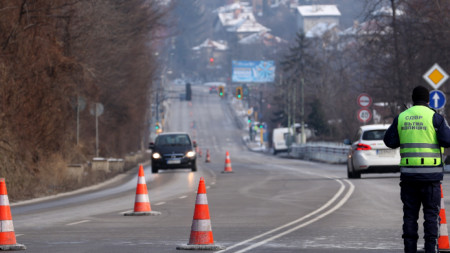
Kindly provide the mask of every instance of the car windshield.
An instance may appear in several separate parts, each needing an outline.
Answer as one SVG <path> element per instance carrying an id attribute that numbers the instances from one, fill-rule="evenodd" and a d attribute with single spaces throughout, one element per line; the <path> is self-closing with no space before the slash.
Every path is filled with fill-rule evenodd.
<path id="1" fill-rule="evenodd" d="M 362 138 L 364 140 L 383 140 L 386 130 L 384 129 L 380 130 L 373 130 L 364 132 Z"/>
<path id="2" fill-rule="evenodd" d="M 174 135 L 162 135 L 157 137 L 155 143 L 155 145 L 162 146 L 172 146 L 179 145 L 179 146 L 192 145 L 188 136 L 184 134 L 178 134 Z"/>

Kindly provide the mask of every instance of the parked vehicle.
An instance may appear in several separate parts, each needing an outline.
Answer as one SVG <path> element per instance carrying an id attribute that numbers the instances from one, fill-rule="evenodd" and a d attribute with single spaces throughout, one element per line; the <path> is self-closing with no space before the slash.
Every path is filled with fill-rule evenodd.
<path id="1" fill-rule="evenodd" d="M 273 131 L 272 136 L 273 154 L 275 155 L 280 152 L 287 152 L 288 150 L 287 139 L 288 141 L 289 135 L 289 129 L 287 128 L 275 128 Z"/>
<path id="2" fill-rule="evenodd" d="M 190 137 L 187 133 L 181 132 L 168 132 L 159 134 L 156 138 L 154 143 L 150 143 L 149 148 L 152 149 L 151 161 L 152 165 L 152 173 L 157 173 L 161 169 L 166 169 L 189 168 L 193 171 L 197 171 L 196 158 L 196 153 L 195 151 L 196 143 L 191 141 Z"/>
<path id="3" fill-rule="evenodd" d="M 348 139 L 344 140 L 344 144 L 351 145 L 349 150 L 347 162 L 347 170 L 348 178 L 360 178 L 362 173 L 386 173 L 399 172 L 400 168 L 399 164 L 401 159 L 399 149 L 391 149 L 386 146 L 383 141 L 384 135 L 389 126 L 389 125 L 374 124 L 376 125 L 369 125 L 361 126 L 356 134 L 355 139 L 353 142 Z"/>
<path id="4" fill-rule="evenodd" d="M 291 144 L 297 143 L 301 143 L 301 124 L 297 123 L 294 127 L 292 127 L 291 131 L 286 127 L 273 129 L 272 136 L 272 142 L 274 156 L 275 155 L 280 152 L 287 152 Z M 314 132 L 305 125 L 305 135 L 306 139 L 311 138 Z"/>

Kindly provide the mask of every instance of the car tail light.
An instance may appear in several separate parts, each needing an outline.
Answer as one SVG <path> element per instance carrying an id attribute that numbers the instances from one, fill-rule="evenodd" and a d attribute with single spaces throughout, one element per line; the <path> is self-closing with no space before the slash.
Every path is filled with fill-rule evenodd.
<path id="1" fill-rule="evenodd" d="M 357 143 L 356 150 L 371 150 L 371 146 L 366 144 L 359 143 L 358 145 Z"/>

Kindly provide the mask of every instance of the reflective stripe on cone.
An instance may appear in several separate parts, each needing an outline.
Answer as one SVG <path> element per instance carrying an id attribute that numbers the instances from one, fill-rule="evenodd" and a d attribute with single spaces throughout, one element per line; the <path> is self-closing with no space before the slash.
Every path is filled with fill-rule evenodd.
<path id="1" fill-rule="evenodd" d="M 135 203 L 134 208 L 134 212 L 124 213 L 125 216 L 131 216 L 152 215 L 157 215 L 162 214 L 159 212 L 155 212 L 151 210 L 150 202 L 149 199 L 148 195 L 148 191 L 145 178 L 143 166 L 141 165 L 140 164 L 139 170 L 136 190 Z"/>
<path id="2" fill-rule="evenodd" d="M 223 246 L 215 245 L 214 244 L 212 229 L 206 192 L 205 182 L 203 177 L 201 176 L 198 189 L 193 219 L 190 235 L 189 242 L 187 245 L 183 245 L 177 246 L 177 249 L 186 250 L 220 250 L 225 248 Z"/>
<path id="3" fill-rule="evenodd" d="M 230 156 L 228 151 L 226 151 L 225 167 L 223 172 L 222 170 L 222 173 L 233 173 L 231 163 Z"/>
<path id="4" fill-rule="evenodd" d="M 438 240 L 438 247 L 440 252 L 450 252 L 450 248 L 448 232 L 447 224 L 446 219 L 445 208 L 443 192 L 442 185 L 440 186 L 441 190 L 441 206 L 439 215 L 440 217 L 440 225 L 439 230 L 440 232 Z"/>
<path id="5" fill-rule="evenodd" d="M 5 180 L 4 178 L 0 178 L 0 250 L 24 250 L 27 248 L 21 244 L 17 244 L 16 239 L 9 202 L 9 198 L 8 198 Z"/>

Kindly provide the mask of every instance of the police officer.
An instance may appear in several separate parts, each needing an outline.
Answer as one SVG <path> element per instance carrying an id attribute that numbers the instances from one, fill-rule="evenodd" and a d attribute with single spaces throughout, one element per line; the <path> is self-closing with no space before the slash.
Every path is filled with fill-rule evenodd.
<path id="1" fill-rule="evenodd" d="M 428 106 L 429 100 L 429 90 L 422 86 L 418 86 L 413 89 L 412 96 L 413 106 L 398 115 L 385 133 L 384 142 L 390 148 L 400 148 L 401 162 L 400 174 L 401 199 L 403 203 L 403 227 L 404 253 L 417 253 L 418 229 L 418 216 L 422 204 L 424 215 L 424 225 L 425 253 L 431 253 L 439 252 L 437 242 L 439 235 L 439 218 L 441 194 L 440 183 L 443 178 L 443 164 L 442 157 L 443 147 L 450 147 L 450 128 L 444 118 Z"/>

